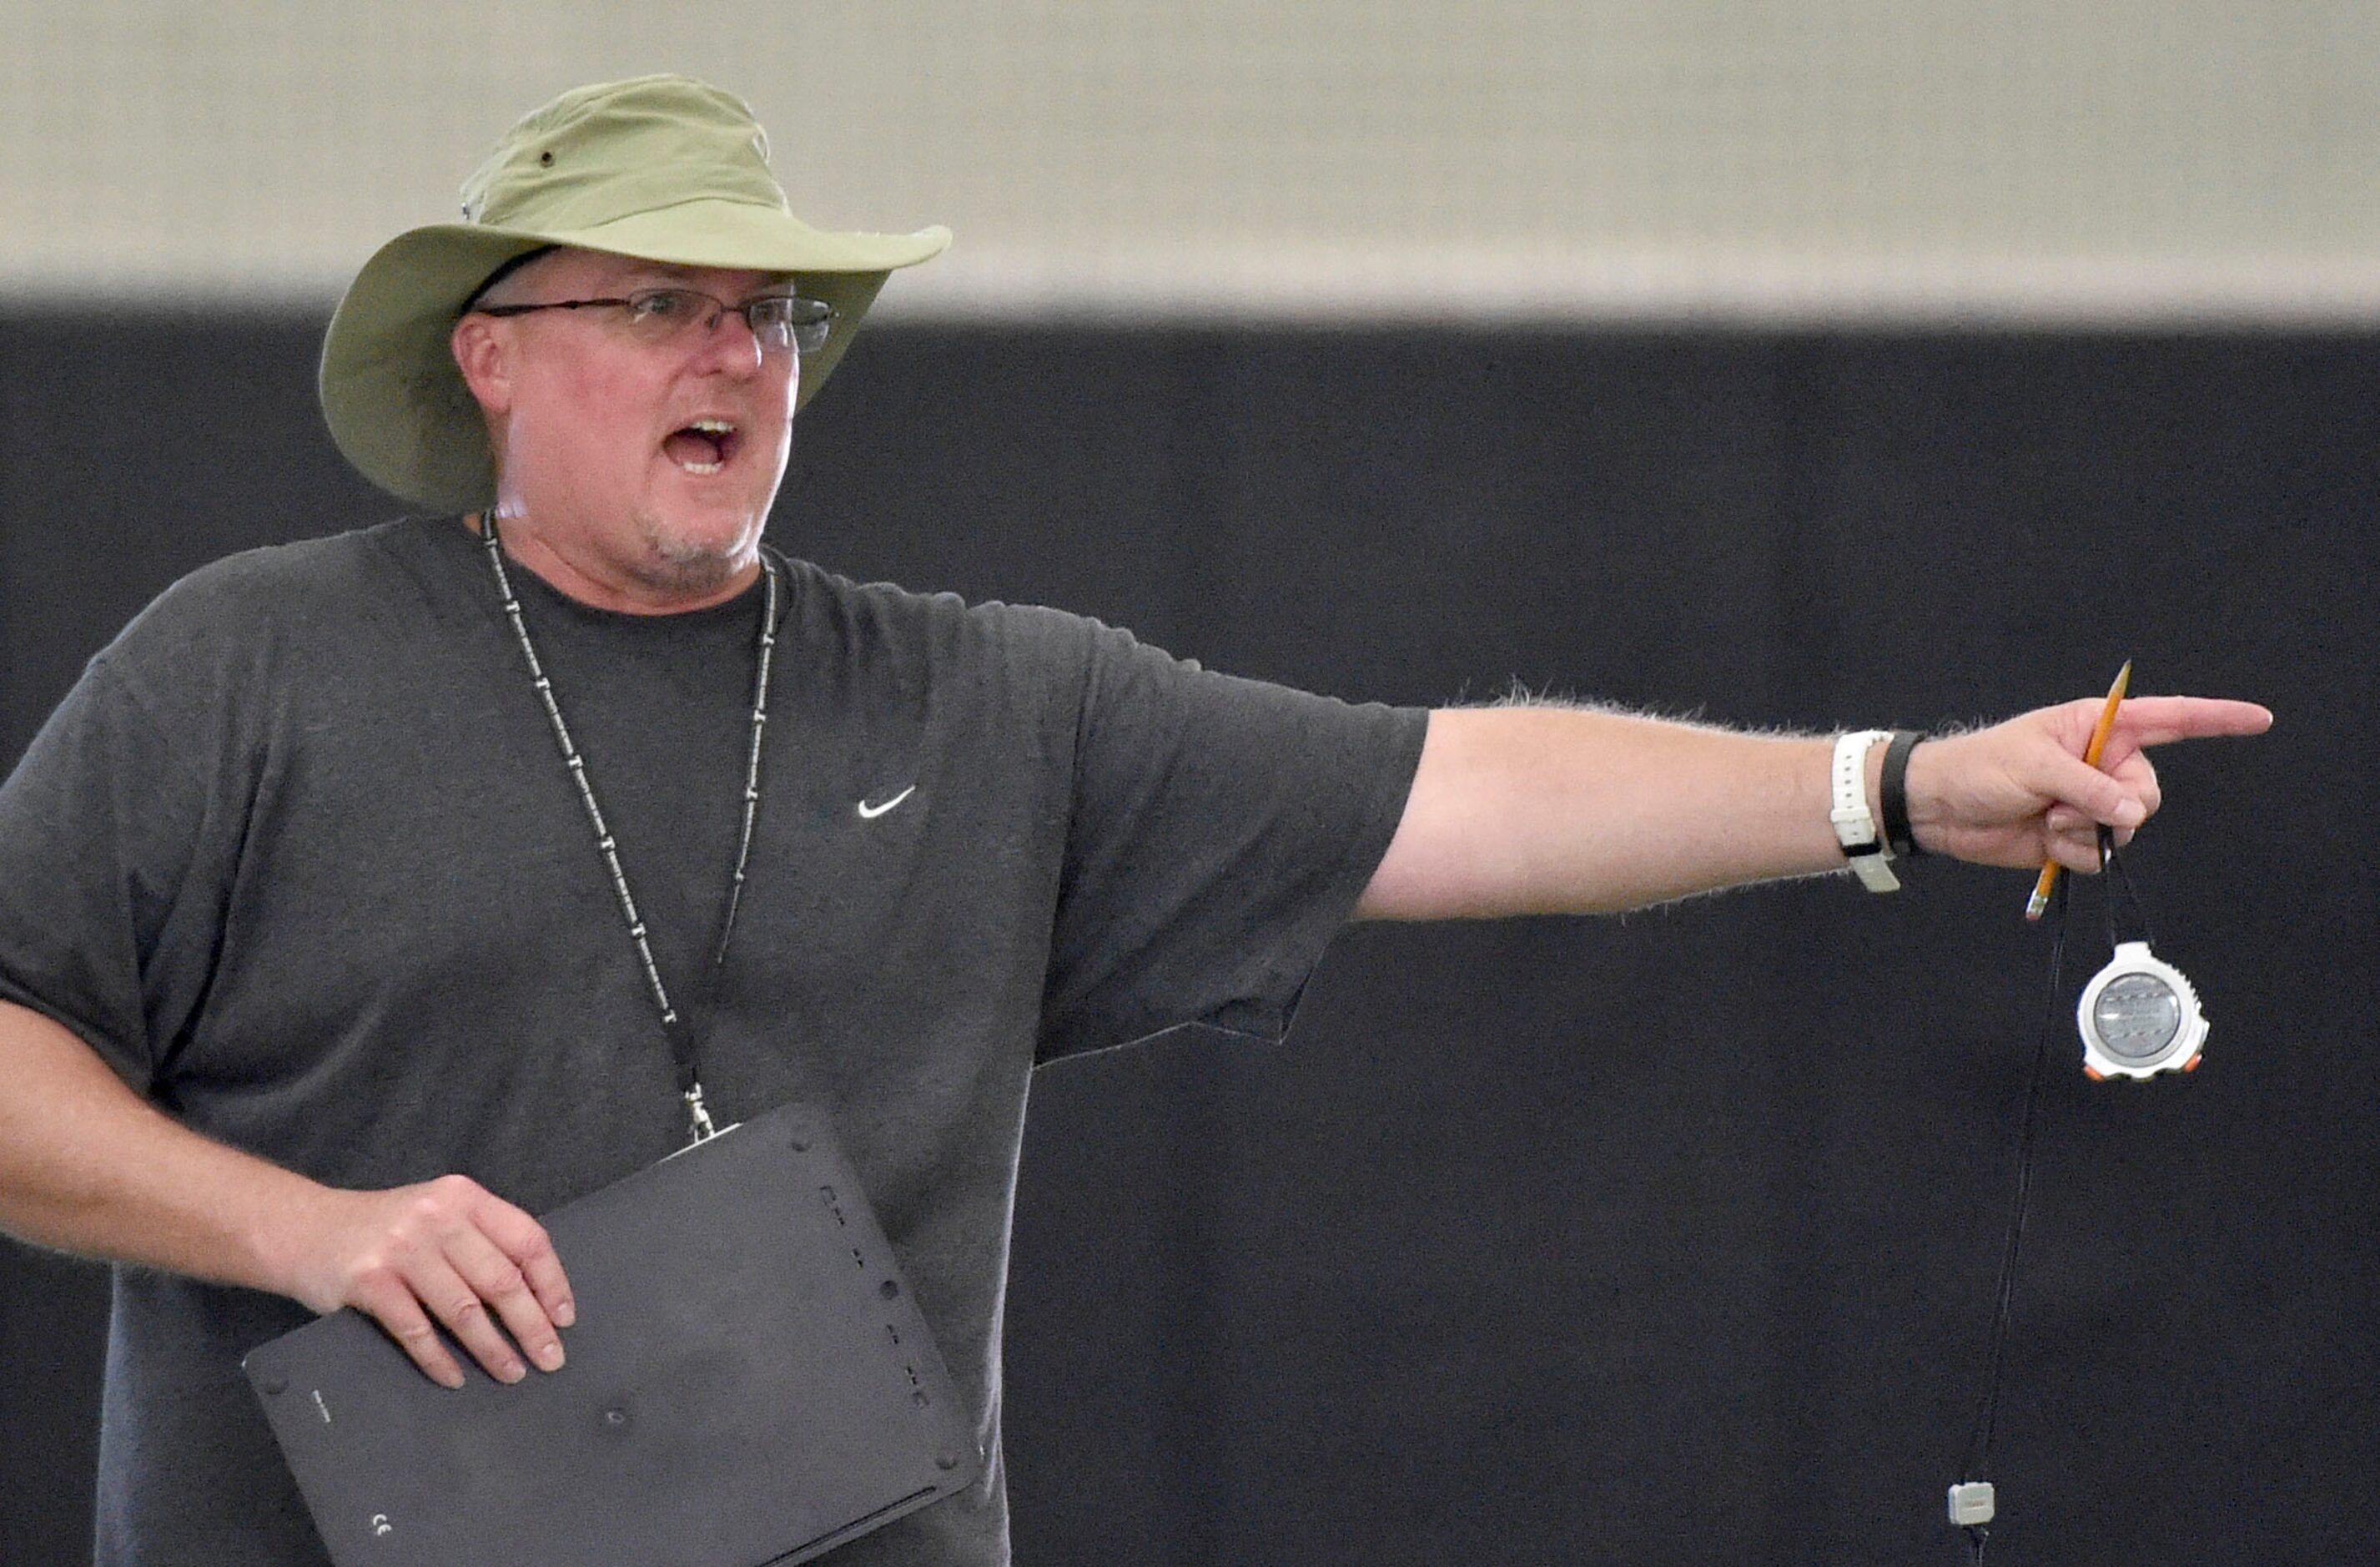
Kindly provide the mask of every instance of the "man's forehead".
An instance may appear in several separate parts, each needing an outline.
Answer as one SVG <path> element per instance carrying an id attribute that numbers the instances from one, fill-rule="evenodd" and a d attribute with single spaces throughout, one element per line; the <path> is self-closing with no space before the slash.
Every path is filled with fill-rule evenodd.
<path id="1" fill-rule="evenodd" d="M 761 288 L 790 282 L 790 273 L 689 266 L 565 246 L 523 268 L 522 272 L 593 286 L 625 289 L 648 286 L 683 285 L 739 298 Z"/>

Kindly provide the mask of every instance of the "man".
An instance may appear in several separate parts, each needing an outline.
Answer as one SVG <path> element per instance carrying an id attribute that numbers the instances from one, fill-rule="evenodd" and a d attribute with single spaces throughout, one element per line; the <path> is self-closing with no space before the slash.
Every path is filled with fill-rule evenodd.
<path id="1" fill-rule="evenodd" d="M 2091 864 L 2096 823 L 2130 833 L 2158 804 L 2144 746 L 2265 726 L 2252 705 L 2161 698 L 2127 705 L 2098 771 L 2080 760 L 2097 704 L 2087 700 L 1919 746 L 1746 736 L 1591 711 L 1363 709 L 1202 673 L 1073 616 L 859 588 L 761 548 L 796 408 L 832 369 L 887 273 L 938 253 L 947 235 L 826 235 L 791 219 L 744 106 L 685 79 L 650 78 L 570 92 L 516 127 L 466 188 L 465 221 L 402 235 L 358 273 L 325 341 L 322 396 L 339 445 L 376 482 L 439 515 L 221 562 L 172 589 L 96 659 L 0 796 L 0 1222 L 32 1241 L 118 1260 L 103 1442 L 99 1555 L 103 1562 L 320 1561 L 321 1549 L 236 1368 L 241 1353 L 319 1310 L 362 1308 L 449 1387 L 465 1379 L 432 1323 L 502 1381 L 559 1368 L 575 1314 L 567 1269 L 530 1214 L 654 1161 L 698 1130 L 800 1097 L 829 1107 L 992 1456 L 981 1486 L 847 1547 L 836 1561 L 987 1564 L 1006 1560 L 997 1357 L 1010 1203 L 1031 1066 L 1195 1020 L 1277 1038 L 1320 950 L 1342 920 L 1618 909 L 1757 879 L 1882 866 L 1881 837 L 1992 865 Z"/>

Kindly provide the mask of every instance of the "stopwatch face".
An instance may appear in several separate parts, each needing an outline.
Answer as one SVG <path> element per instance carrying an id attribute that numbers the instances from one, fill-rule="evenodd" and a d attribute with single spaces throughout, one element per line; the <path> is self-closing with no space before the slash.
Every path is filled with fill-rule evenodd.
<path id="1" fill-rule="evenodd" d="M 2170 1049 L 2183 1026 L 2184 1011 L 2180 998 L 2170 984 L 2157 975 L 2136 972 L 2123 975 L 2107 983 L 2092 1006 L 2092 1022 L 2101 1048 L 2110 1059 L 2127 1064 L 2146 1065 L 2157 1061 Z"/>

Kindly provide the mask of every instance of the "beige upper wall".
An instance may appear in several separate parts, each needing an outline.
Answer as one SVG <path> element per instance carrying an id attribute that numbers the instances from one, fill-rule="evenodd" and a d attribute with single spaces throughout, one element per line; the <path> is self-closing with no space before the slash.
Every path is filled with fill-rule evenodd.
<path id="1" fill-rule="evenodd" d="M 726 0 L 706 6 L 539 0 L 0 2 L 0 288 L 329 298 L 375 246 L 407 225 L 452 217 L 457 184 L 503 127 L 564 86 L 659 68 L 691 70 L 747 95 L 771 130 L 778 169 L 805 217 L 851 226 L 952 225 L 955 249 L 895 284 L 889 309 L 1620 314 L 2380 317 L 2380 3 L 2182 0 L 1210 0 L 1193 6 L 1101 0 Z"/>

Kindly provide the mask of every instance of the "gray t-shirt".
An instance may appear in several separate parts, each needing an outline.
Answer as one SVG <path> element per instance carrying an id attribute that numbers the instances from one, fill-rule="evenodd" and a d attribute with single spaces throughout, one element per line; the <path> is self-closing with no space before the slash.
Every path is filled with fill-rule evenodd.
<path id="1" fill-rule="evenodd" d="M 606 872 L 473 535 L 453 519 L 419 519 L 224 560 L 171 589 L 98 656 L 0 792 L 0 994 L 66 1023 L 138 1089 L 195 1129 L 337 1186 L 384 1187 L 457 1171 L 537 1212 L 667 1155 L 684 1136 L 671 1059 Z M 1208 674 L 1078 616 L 859 585 L 789 562 L 752 871 L 701 1072 L 722 1124 L 798 1097 L 828 1106 L 993 1456 L 983 1486 L 846 1547 L 837 1563 L 992 1564 L 1008 1559 L 999 1437 L 999 1325 L 1027 1076 L 1034 1063 L 1196 1021 L 1270 1040 L 1387 847 L 1416 762 L 1427 718 Z M 693 614 L 638 618 L 583 607 L 516 568 L 524 612 L 614 829 L 665 979 L 690 990 L 735 856 L 759 591 Z M 102 1442 L 98 1556 L 103 1563 L 315 1563 L 325 1559 L 237 1366 L 244 1351 L 309 1316 L 282 1298 L 124 1267 L 115 1275 Z"/>

